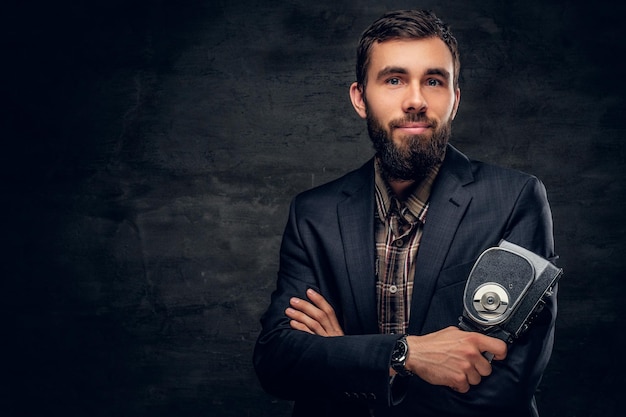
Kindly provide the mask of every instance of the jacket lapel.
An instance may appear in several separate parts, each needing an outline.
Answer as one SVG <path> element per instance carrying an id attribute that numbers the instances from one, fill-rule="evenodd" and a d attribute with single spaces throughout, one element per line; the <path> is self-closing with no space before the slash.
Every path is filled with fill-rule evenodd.
<path id="1" fill-rule="evenodd" d="M 370 161 L 360 169 L 359 181 L 355 181 L 352 187 L 344 190 L 347 198 L 339 203 L 337 207 L 337 212 L 347 271 L 354 301 L 354 313 L 358 316 L 362 333 L 369 334 L 378 332 L 376 304 L 375 279 L 374 205 L 374 189 L 373 182 L 374 174 L 373 161 Z"/>
<path id="2" fill-rule="evenodd" d="M 469 159 L 450 145 L 447 151 L 446 159 L 440 171 L 433 187 L 417 258 L 416 262 L 409 331 L 413 334 L 420 334 L 424 323 L 439 273 L 444 263 L 459 223 L 463 217 L 472 198 L 470 193 L 463 186 L 473 181 Z"/>
<path id="3" fill-rule="evenodd" d="M 469 159 L 450 145 L 447 151 L 446 158 L 433 187 L 430 202 L 416 264 L 409 330 L 411 334 L 419 334 L 424 322 L 435 287 L 437 278 L 445 260 L 459 223 L 463 217 L 472 198 L 471 194 L 462 187 L 473 181 Z M 378 333 L 375 282 L 374 191 L 374 168 L 372 159 L 359 170 L 358 180 L 353 181 L 344 191 L 346 198 L 337 205 L 337 212 L 347 271 L 354 301 L 353 311 L 358 317 L 362 333 L 367 334 Z"/>

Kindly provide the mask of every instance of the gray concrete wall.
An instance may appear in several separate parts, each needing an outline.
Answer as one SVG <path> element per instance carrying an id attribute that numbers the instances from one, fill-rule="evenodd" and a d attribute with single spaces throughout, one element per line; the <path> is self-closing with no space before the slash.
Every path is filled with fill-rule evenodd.
<path id="1" fill-rule="evenodd" d="M 354 49 L 361 31 L 385 10 L 414 7 L 409 1 L 208 1 L 178 0 L 142 1 L 98 0 L 82 6 L 70 1 L 29 3 L 6 9 L 3 16 L 2 113 L 3 308 L 3 378 L 8 386 L 1 393 L 3 415 L 32 416 L 47 410 L 69 416 L 288 416 L 289 404 L 262 393 L 250 364 L 253 344 L 275 280 L 278 249 L 289 202 L 295 193 L 332 179 L 362 164 L 372 153 L 364 124 L 352 111 L 347 90 L 353 79 Z M 589 4 L 560 1 L 424 1 L 419 6 L 432 9 L 453 26 L 462 48 L 462 102 L 454 130 L 454 144 L 472 157 L 531 172 L 545 181 L 554 212 L 556 243 L 566 274 L 562 282 L 556 348 L 538 397 L 544 417 L 616 415 L 624 376 L 618 371 L 625 339 L 622 327 L 625 258 L 624 119 L 623 6 L 602 0 Z"/>

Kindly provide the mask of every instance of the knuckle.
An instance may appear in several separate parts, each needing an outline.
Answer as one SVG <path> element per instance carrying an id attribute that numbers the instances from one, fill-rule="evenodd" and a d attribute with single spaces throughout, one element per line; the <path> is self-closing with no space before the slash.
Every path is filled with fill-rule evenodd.
<path id="1" fill-rule="evenodd" d="M 457 374 L 452 377 L 452 385 L 457 387 L 461 387 L 467 383 L 467 379 L 465 375 L 466 374 Z"/>
<path id="2" fill-rule="evenodd" d="M 333 315 L 334 313 L 334 309 L 329 305 L 322 308 L 322 310 L 323 312 L 328 315 Z"/>
<path id="3" fill-rule="evenodd" d="M 310 313 L 311 317 L 316 320 L 319 321 L 323 320 L 326 316 L 325 315 L 321 310 L 315 310 Z"/>
<path id="4" fill-rule="evenodd" d="M 482 380 L 481 376 L 477 374 L 478 375 L 473 376 L 470 378 L 468 378 L 468 382 L 472 385 L 478 385 L 481 381 Z"/>
<path id="5" fill-rule="evenodd" d="M 462 371 L 463 375 L 467 375 L 468 373 L 473 367 L 470 362 L 465 361 L 459 364 L 459 369 Z"/>
<path id="6" fill-rule="evenodd" d="M 476 332 L 466 332 L 466 335 L 465 340 L 469 343 L 477 343 L 483 335 L 480 334 Z"/>
<path id="7" fill-rule="evenodd" d="M 318 332 L 324 329 L 323 328 L 320 324 L 319 322 L 313 322 L 309 325 L 317 332 Z"/>

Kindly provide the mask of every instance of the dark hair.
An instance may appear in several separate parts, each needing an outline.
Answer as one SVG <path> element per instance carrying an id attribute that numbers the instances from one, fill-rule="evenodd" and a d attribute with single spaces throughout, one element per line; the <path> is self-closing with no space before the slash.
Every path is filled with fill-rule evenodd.
<path id="1" fill-rule="evenodd" d="M 357 50 L 356 76 L 359 87 L 365 87 L 367 74 L 370 58 L 371 49 L 374 43 L 392 39 L 421 39 L 435 37 L 441 39 L 448 47 L 452 55 L 454 63 L 454 86 L 458 88 L 458 83 L 460 68 L 460 61 L 457 41 L 450 31 L 448 26 L 430 11 L 414 10 L 401 10 L 387 13 L 374 22 L 362 35 Z"/>

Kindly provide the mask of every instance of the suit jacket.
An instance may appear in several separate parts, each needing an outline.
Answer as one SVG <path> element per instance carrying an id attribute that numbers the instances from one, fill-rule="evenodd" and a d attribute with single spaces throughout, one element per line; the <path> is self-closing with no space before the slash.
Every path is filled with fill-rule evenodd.
<path id="1" fill-rule="evenodd" d="M 268 309 L 261 319 L 262 327 L 254 352 L 254 365 L 261 384 L 271 394 L 295 401 L 294 416 L 369 416 L 372 409 L 379 416 L 484 416 L 491 412 L 502 412 L 508 416 L 537 416 L 533 395 L 552 351 L 556 303 L 554 296 L 531 329 L 511 346 L 505 361 L 493 361 L 493 373 L 463 395 L 445 387 L 431 385 L 417 377 L 405 378 L 391 386 L 389 382 L 390 356 L 398 336 L 378 334 L 375 284 L 374 197 L 374 164 L 371 160 L 360 168 L 332 182 L 300 194 L 292 202 L 281 248 L 277 286 Z M 481 252 L 505 239 L 547 258 L 554 258 L 551 214 L 544 186 L 537 178 L 520 172 L 472 161 L 450 145 L 431 193 L 430 203 L 416 262 L 409 334 L 427 334 L 457 323 L 462 311 L 463 290 L 471 268 Z M 291 329 L 284 311 L 293 295 L 304 299 L 307 288 L 315 288 L 333 305 L 346 336 L 326 338 Z M 405 397 L 397 406 L 397 397 Z"/>

